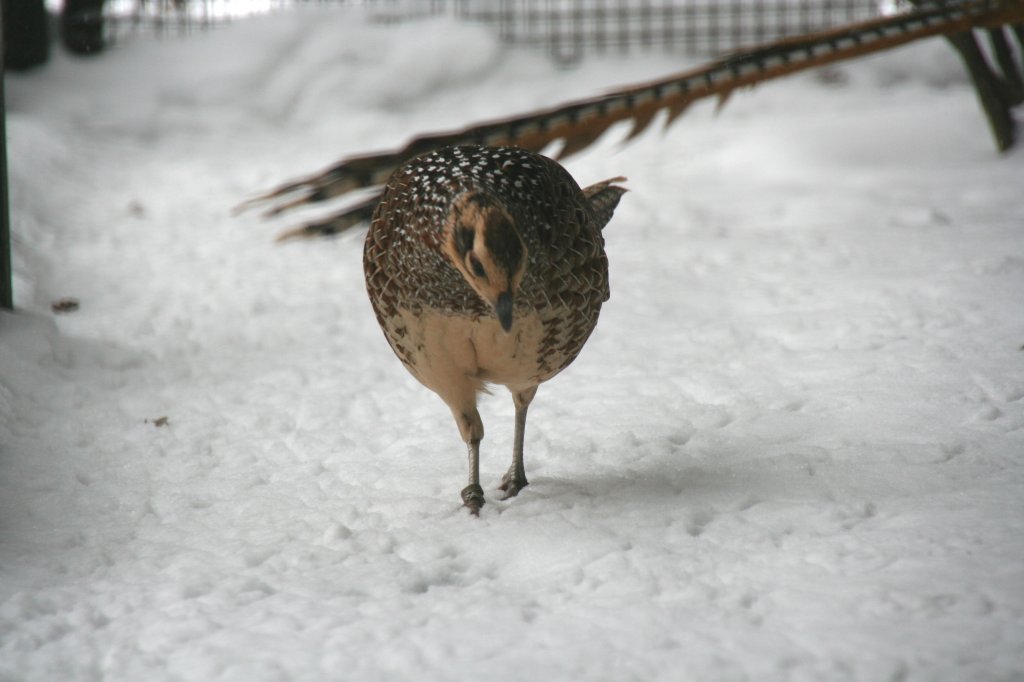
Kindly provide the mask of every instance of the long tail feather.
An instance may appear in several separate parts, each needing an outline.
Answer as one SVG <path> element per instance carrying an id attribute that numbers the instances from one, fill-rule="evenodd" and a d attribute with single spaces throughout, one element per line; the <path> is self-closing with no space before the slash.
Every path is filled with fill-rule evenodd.
<path id="1" fill-rule="evenodd" d="M 337 214 L 320 221 L 310 222 L 282 233 L 275 240 L 280 242 L 300 238 L 334 236 L 342 233 L 358 225 L 369 222 L 380 197 L 376 192 L 367 199 Z"/>
<path id="2" fill-rule="evenodd" d="M 788 39 L 725 57 L 706 66 L 598 96 L 531 113 L 481 123 L 460 130 L 418 136 L 398 150 L 348 158 L 322 172 L 280 186 L 241 205 L 239 211 L 258 204 L 272 203 L 265 215 L 272 216 L 298 206 L 336 198 L 354 190 L 383 184 L 396 167 L 411 158 L 443 146 L 465 144 L 520 147 L 537 152 L 561 140 L 561 158 L 585 149 L 617 122 L 633 120 L 629 139 L 644 131 L 659 111 L 668 111 L 667 126 L 695 101 L 716 95 L 723 101 L 736 89 L 820 66 L 889 49 L 924 38 L 1024 22 L 1024 0 L 967 0 L 921 5 L 909 12 Z M 335 234 L 370 217 L 376 196 L 323 221 L 288 232 L 285 237 Z"/>

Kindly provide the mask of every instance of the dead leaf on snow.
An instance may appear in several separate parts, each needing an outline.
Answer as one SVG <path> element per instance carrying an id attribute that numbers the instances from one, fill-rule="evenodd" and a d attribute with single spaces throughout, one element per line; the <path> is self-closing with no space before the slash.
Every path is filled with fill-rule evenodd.
<path id="1" fill-rule="evenodd" d="M 51 305 L 51 310 L 55 313 L 68 313 L 77 311 L 79 309 L 80 305 L 79 301 L 74 298 L 63 298 L 53 302 Z"/>

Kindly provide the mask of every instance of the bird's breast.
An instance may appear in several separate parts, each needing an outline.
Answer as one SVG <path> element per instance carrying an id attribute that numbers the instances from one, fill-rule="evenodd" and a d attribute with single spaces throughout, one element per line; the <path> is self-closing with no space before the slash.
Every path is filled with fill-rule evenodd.
<path id="1" fill-rule="evenodd" d="M 393 349 L 409 370 L 419 381 L 436 392 L 442 393 L 454 374 L 470 378 L 484 384 L 501 384 L 515 391 L 534 386 L 554 376 L 574 359 L 583 343 L 567 343 L 562 337 L 562 325 L 535 312 L 517 310 L 511 331 L 505 332 L 496 317 L 453 314 L 429 310 L 398 310 L 394 316 L 384 322 L 384 331 Z"/>

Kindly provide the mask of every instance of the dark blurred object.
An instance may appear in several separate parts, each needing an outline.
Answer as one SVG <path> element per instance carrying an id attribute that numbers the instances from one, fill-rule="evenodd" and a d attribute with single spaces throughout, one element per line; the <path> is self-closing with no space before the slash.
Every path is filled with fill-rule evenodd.
<path id="1" fill-rule="evenodd" d="M 3 3 L 0 13 L 0 308 L 13 310 L 13 285 L 9 215 L 7 169 L 5 89 L 3 79 L 8 44 L 6 35 L 8 23 L 7 12 L 7 3 Z"/>
<path id="2" fill-rule="evenodd" d="M 69 313 L 78 311 L 80 307 L 80 302 L 74 298 L 61 298 L 51 303 L 51 310 L 55 313 Z"/>
<path id="3" fill-rule="evenodd" d="M 1019 62 L 1014 56 L 1013 43 L 1016 39 L 1018 54 L 1024 55 L 1024 24 L 1014 23 L 1008 26 L 992 26 L 986 30 L 996 62 L 993 66 L 979 39 L 981 32 L 966 31 L 945 35 L 947 39 L 960 56 L 974 85 L 978 99 L 987 118 L 998 149 L 1003 152 L 1014 146 L 1018 135 L 1017 123 L 1012 109 L 1024 103 L 1024 60 Z M 909 0 L 916 8 L 926 4 L 924 0 Z"/>
<path id="4" fill-rule="evenodd" d="M 5 68 L 13 70 L 22 70 L 43 64 L 48 60 L 50 48 L 48 18 L 43 0 L 3 0 L 3 24 L 4 62 Z"/>
<path id="5" fill-rule="evenodd" d="M 67 49 L 74 53 L 81 54 L 94 54 L 103 50 L 105 46 L 103 20 L 103 6 L 104 0 L 66 0 L 60 22 L 62 40 Z"/>

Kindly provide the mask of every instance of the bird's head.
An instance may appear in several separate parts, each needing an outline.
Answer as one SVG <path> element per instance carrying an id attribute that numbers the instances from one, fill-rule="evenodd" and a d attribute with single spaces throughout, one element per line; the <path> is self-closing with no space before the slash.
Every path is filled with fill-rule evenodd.
<path id="1" fill-rule="evenodd" d="M 513 320 L 514 298 L 525 272 L 527 260 L 527 249 L 508 212 L 498 200 L 483 192 L 469 191 L 457 197 L 452 205 L 446 226 L 444 247 L 447 255 L 476 293 L 493 308 L 503 329 L 507 332 L 511 330 Z"/>

